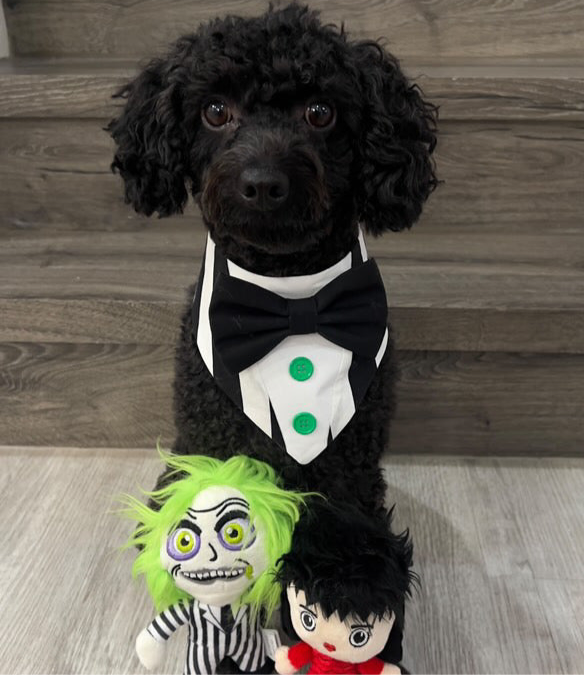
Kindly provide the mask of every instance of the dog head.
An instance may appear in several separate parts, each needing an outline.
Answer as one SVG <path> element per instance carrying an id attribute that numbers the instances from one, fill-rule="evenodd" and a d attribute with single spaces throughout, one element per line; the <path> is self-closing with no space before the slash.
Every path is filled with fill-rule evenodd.
<path id="1" fill-rule="evenodd" d="M 182 212 L 191 191 L 215 240 L 266 253 L 287 255 L 321 246 L 345 233 L 355 234 L 358 221 L 373 235 L 409 228 L 419 217 L 423 204 L 437 183 L 431 156 L 435 146 L 436 108 L 424 100 L 418 88 L 409 84 L 396 59 L 373 41 L 349 41 L 343 29 L 321 24 L 317 13 L 295 3 L 256 18 L 226 17 L 203 25 L 194 33 L 178 39 L 165 57 L 152 60 L 137 77 L 114 94 L 125 99 L 124 109 L 107 127 L 117 145 L 112 170 L 119 171 L 125 183 L 125 198 L 138 212 L 162 217 Z"/>

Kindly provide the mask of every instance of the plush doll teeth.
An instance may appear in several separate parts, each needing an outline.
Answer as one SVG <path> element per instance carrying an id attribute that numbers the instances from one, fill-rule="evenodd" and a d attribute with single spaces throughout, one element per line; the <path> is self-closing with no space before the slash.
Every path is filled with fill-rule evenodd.
<path id="1" fill-rule="evenodd" d="M 187 571 L 182 571 L 183 576 L 191 580 L 200 581 L 211 581 L 219 579 L 233 579 L 241 576 L 245 572 L 245 568 L 237 568 L 235 569 L 228 569 L 210 570 L 201 572 Z"/>

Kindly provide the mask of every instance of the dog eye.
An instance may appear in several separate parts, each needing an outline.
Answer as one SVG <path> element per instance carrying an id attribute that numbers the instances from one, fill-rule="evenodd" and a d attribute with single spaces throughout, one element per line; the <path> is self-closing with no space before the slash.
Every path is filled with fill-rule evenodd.
<path id="1" fill-rule="evenodd" d="M 230 109 L 226 103 L 221 100 L 213 100 L 203 108 L 202 113 L 204 120 L 212 127 L 219 127 L 223 126 L 232 120 L 233 117 Z"/>
<path id="2" fill-rule="evenodd" d="M 334 109 L 328 104 L 320 102 L 313 102 L 306 107 L 305 114 L 305 119 L 310 126 L 321 129 L 331 126 L 335 116 Z"/>

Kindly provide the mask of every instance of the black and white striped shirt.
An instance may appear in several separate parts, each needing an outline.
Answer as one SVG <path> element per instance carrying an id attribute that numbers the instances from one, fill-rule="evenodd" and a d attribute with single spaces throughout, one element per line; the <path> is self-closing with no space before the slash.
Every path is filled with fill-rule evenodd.
<path id="1" fill-rule="evenodd" d="M 203 604 L 192 598 L 190 601 L 181 601 L 166 609 L 153 620 L 147 628 L 150 635 L 160 642 L 165 642 L 181 625 L 189 624 L 189 637 L 187 655 L 184 670 L 185 675 L 196 674 L 214 675 L 218 665 L 226 656 L 231 657 L 242 672 L 255 672 L 266 663 L 266 646 L 263 632 L 257 619 L 252 622 L 250 606 L 241 606 L 234 617 L 231 626 L 224 627 L 221 623 L 221 608 Z"/>

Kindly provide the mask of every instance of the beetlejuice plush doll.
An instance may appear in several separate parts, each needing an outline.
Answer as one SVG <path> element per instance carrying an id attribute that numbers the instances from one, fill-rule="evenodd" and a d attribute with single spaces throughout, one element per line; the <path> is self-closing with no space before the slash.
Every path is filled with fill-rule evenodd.
<path id="1" fill-rule="evenodd" d="M 302 519 L 295 530 L 291 550 L 285 555 L 277 576 L 282 586 L 282 624 L 287 633 L 301 642 L 291 647 L 281 647 L 276 651 L 275 667 L 280 675 L 291 675 L 310 663 L 309 673 L 387 673 L 398 674 L 402 671 L 396 664 L 401 658 L 401 644 L 399 640 L 392 642 L 392 628 L 403 625 L 404 601 L 416 576 L 411 570 L 412 547 L 407 530 L 399 536 L 391 532 L 391 511 L 383 517 L 366 516 L 352 507 L 336 507 L 321 501 L 313 503 L 313 511 Z"/>
<path id="2" fill-rule="evenodd" d="M 260 612 L 267 620 L 279 602 L 280 588 L 273 580 L 277 561 L 289 548 L 294 527 L 304 503 L 304 495 L 282 489 L 273 470 L 268 465 L 244 456 L 237 456 L 225 461 L 199 456 L 182 457 L 161 453 L 167 464 L 177 472 L 174 482 L 148 496 L 160 505 L 160 510 L 153 510 L 132 497 L 126 497 L 126 514 L 140 523 L 127 545 L 141 547 L 133 567 L 134 576 L 143 574 L 159 614 L 136 638 L 136 650 L 141 663 L 150 670 L 159 668 L 164 658 L 166 642 L 181 625 L 189 625 L 189 640 L 184 672 L 213 674 L 224 659 L 228 659 L 234 672 L 271 672 L 273 663 L 266 655 L 266 636 L 260 625 Z"/>

